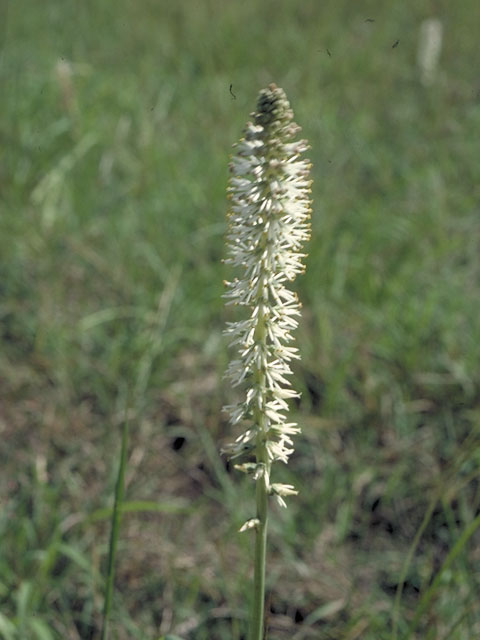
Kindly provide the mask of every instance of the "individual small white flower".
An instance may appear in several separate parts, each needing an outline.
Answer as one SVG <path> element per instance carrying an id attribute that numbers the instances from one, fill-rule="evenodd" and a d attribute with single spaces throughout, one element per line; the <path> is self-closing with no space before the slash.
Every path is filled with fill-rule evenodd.
<path id="1" fill-rule="evenodd" d="M 275 483 L 270 485 L 270 493 L 274 495 L 279 505 L 286 508 L 286 504 L 282 497 L 293 495 L 298 495 L 298 493 L 291 484 L 285 484 Z"/>
<path id="2" fill-rule="evenodd" d="M 245 308 L 248 317 L 228 324 L 225 332 L 231 339 L 230 346 L 235 347 L 238 355 L 230 364 L 226 373 L 234 387 L 242 385 L 246 390 L 242 401 L 225 407 L 232 425 L 243 425 L 244 431 L 233 444 L 226 445 L 222 450 L 231 457 L 255 454 L 255 462 L 237 466 L 240 470 L 253 474 L 255 479 L 263 478 L 266 490 L 284 504 L 282 497 L 296 493 L 291 485 L 270 484 L 270 466 L 276 459 L 286 463 L 294 448 L 291 436 L 301 432 L 296 424 L 287 422 L 288 400 L 300 395 L 291 389 L 288 377 L 292 373 L 289 363 L 299 357 L 297 349 L 287 345 L 293 340 L 292 331 L 296 329 L 301 310 L 297 295 L 285 286 L 304 271 L 302 246 L 310 238 L 310 162 L 299 156 L 309 148 L 305 140 L 293 141 L 300 129 L 293 121 L 293 113 L 283 90 L 273 84 L 260 93 L 253 121 L 247 124 L 244 136 L 236 146 L 230 167 L 231 175 L 228 192 L 231 203 L 228 215 L 229 227 L 227 238 L 228 258 L 224 261 L 240 271 L 238 277 L 226 283 L 228 303 Z"/>
<path id="3" fill-rule="evenodd" d="M 251 529 L 256 529 L 260 523 L 259 519 L 255 518 L 251 518 L 245 522 L 239 530 L 239 532 L 243 532 L 248 530 Z"/>

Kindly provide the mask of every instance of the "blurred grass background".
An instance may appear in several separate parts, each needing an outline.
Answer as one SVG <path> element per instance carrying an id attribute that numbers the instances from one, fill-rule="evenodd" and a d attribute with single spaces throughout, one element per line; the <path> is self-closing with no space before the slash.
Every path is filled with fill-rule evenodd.
<path id="1" fill-rule="evenodd" d="M 276 469 L 276 481 L 293 482 L 301 490 L 285 512 L 275 511 L 271 520 L 268 577 L 269 639 L 379 640 L 392 638 L 392 607 L 407 554 L 426 514 L 430 514 L 406 574 L 399 619 L 399 637 L 465 640 L 480 637 L 480 536 L 475 531 L 450 566 L 439 575 L 444 560 L 480 511 L 480 259 L 479 49 L 480 15 L 475 0 L 395 2 L 331 0 L 202 1 L 56 0 L 0 3 L 0 325 L 2 344 L 0 355 L 0 637 L 6 640 L 98 639 L 111 504 L 127 395 L 131 433 L 126 494 L 131 510 L 123 516 L 111 637 L 151 639 L 170 633 L 195 640 L 243 640 L 252 578 L 252 538 L 236 531 L 254 509 L 252 488 L 218 456 L 219 445 L 231 435 L 221 408 L 233 396 L 222 376 L 229 357 L 221 332 L 228 315 L 222 300 L 223 265 L 228 155 L 255 104 L 258 91 L 272 81 L 285 89 L 312 149 L 314 213 L 307 272 L 296 285 L 305 309 L 297 343 L 303 356 L 293 383 L 304 395 L 292 412 L 304 431 L 290 465 Z M 417 60 L 421 22 L 434 16 L 442 21 L 445 36 L 438 71 L 432 86 L 422 85 Z M 411 635 L 407 628 L 436 575 L 436 588 Z"/>

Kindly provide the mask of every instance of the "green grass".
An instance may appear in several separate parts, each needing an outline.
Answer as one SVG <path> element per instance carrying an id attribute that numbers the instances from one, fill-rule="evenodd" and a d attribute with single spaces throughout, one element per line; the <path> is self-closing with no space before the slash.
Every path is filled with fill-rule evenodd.
<path id="1" fill-rule="evenodd" d="M 480 510 L 480 296 L 480 188 L 478 52 L 479 17 L 475 1 L 418 3 L 276 0 L 232 2 L 81 2 L 15 2 L 0 11 L 0 147 L 0 387 L 0 637 L 6 640 L 99 638 L 108 550 L 108 525 L 117 468 L 125 389 L 133 395 L 125 498 L 133 507 L 122 516 L 110 637 L 157 640 L 170 634 L 195 640 L 242 640 L 251 590 L 252 539 L 236 532 L 254 509 L 253 486 L 226 468 L 217 451 L 230 432 L 220 407 L 233 398 L 221 376 L 229 357 L 221 331 L 232 311 L 223 308 L 222 287 L 228 156 L 262 87 L 273 81 L 285 89 L 312 149 L 314 213 L 307 272 L 297 285 L 305 309 L 297 342 L 303 356 L 294 383 L 304 393 L 293 413 L 305 430 L 290 465 L 276 470 L 278 481 L 292 482 L 302 490 L 286 511 L 272 514 L 267 581 L 270 639 L 391 640 L 393 603 L 403 569 L 406 575 L 398 616 L 398 638 L 469 640 L 480 635 L 478 531 L 471 531 Z M 444 42 L 436 84 L 422 87 L 416 61 L 420 22 L 434 15 L 444 22 Z M 71 64 L 73 85 L 59 79 L 58 62 Z M 405 561 L 420 526 L 423 530 L 406 569 Z"/>

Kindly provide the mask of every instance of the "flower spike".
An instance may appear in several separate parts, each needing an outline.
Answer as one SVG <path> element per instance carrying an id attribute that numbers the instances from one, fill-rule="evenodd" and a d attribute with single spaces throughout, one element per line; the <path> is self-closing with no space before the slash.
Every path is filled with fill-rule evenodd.
<path id="1" fill-rule="evenodd" d="M 300 431 L 296 424 L 286 422 L 287 400 L 299 396 L 290 386 L 291 360 L 299 358 L 297 349 L 287 345 L 293 340 L 292 331 L 297 327 L 300 305 L 296 295 L 285 286 L 304 271 L 302 246 L 310 238 L 310 162 L 299 156 L 309 148 L 306 140 L 292 141 L 301 128 L 293 122 L 293 113 L 284 91 L 273 84 L 260 93 L 252 121 L 247 124 L 243 137 L 237 145 L 230 166 L 231 175 L 228 192 L 231 203 L 228 215 L 229 227 L 227 238 L 228 258 L 224 261 L 238 269 L 242 275 L 226 283 L 228 303 L 244 307 L 249 311 L 246 319 L 228 323 L 225 332 L 231 339 L 230 345 L 237 349 L 238 357 L 231 362 L 226 373 L 233 385 L 247 387 L 244 399 L 236 404 L 225 407 L 233 425 L 245 425 L 245 431 L 234 443 L 226 446 L 224 452 L 234 457 L 256 453 L 255 465 L 262 464 L 266 467 L 265 477 L 269 479 L 271 463 L 278 460 L 286 463 L 293 450 L 292 435 Z M 268 486 L 266 491 L 279 495 Z"/>
<path id="2" fill-rule="evenodd" d="M 251 475 L 256 483 L 256 517 L 247 520 L 239 531 L 253 529 L 255 533 L 255 565 L 250 640 L 264 639 L 265 564 L 269 496 L 273 496 L 281 507 L 287 507 L 284 498 L 297 493 L 291 484 L 270 483 L 271 465 L 276 459 L 286 463 L 293 450 L 292 436 L 301 431 L 295 423 L 287 422 L 288 400 L 299 396 L 291 387 L 288 377 L 291 373 L 290 362 L 299 358 L 297 349 L 289 345 L 300 314 L 300 304 L 295 293 L 286 286 L 304 271 L 302 246 L 310 238 L 310 163 L 300 157 L 308 147 L 305 140 L 293 141 L 300 129 L 293 121 L 293 113 L 283 90 L 272 84 L 260 93 L 252 121 L 247 124 L 243 139 L 236 145 L 230 168 L 231 174 L 228 191 L 231 204 L 228 215 L 229 227 L 227 238 L 228 257 L 225 261 L 237 270 L 238 276 L 225 284 L 228 303 L 245 308 L 245 319 L 228 323 L 225 331 L 237 353 L 226 372 L 234 387 L 240 386 L 246 390 L 241 402 L 225 407 L 232 425 L 240 425 L 244 430 L 233 443 L 225 446 L 223 452 L 234 458 L 248 458 L 234 467 Z"/>

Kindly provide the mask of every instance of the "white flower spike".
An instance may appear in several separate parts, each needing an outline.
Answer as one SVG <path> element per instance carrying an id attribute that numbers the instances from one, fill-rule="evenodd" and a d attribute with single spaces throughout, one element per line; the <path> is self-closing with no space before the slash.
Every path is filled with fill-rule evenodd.
<path id="1" fill-rule="evenodd" d="M 245 431 L 222 451 L 232 457 L 255 455 L 255 462 L 235 466 L 245 472 L 255 471 L 254 478 L 263 484 L 266 494 L 274 494 L 280 504 L 285 505 L 282 496 L 296 494 L 291 485 L 270 485 L 270 466 L 276 459 L 287 463 L 293 448 L 292 436 L 300 432 L 296 424 L 286 421 L 287 400 L 299 396 L 291 387 L 287 377 L 291 374 L 290 361 L 299 358 L 297 349 L 287 345 L 293 340 L 291 333 L 297 326 L 301 306 L 295 293 L 285 286 L 304 271 L 302 246 L 310 238 L 311 182 L 309 178 L 310 162 L 299 157 L 309 148 L 305 140 L 293 141 L 300 129 L 293 121 L 293 113 L 283 90 L 272 84 L 260 93 L 253 121 L 247 124 L 244 136 L 236 146 L 230 167 L 231 175 L 228 191 L 231 205 L 228 215 L 229 227 L 227 238 L 228 257 L 225 262 L 240 270 L 241 275 L 230 282 L 226 282 L 228 303 L 245 307 L 250 315 L 246 319 L 228 323 L 225 333 L 232 338 L 230 345 L 236 347 L 239 356 L 230 363 L 226 374 L 235 386 L 242 385 L 247 388 L 244 399 L 236 404 L 225 407 L 232 425 L 242 424 Z"/>
<path id="2" fill-rule="evenodd" d="M 238 143 L 231 163 L 229 229 L 227 237 L 228 257 L 225 261 L 239 270 L 240 275 L 231 282 L 226 282 L 228 302 L 247 309 L 246 319 L 228 323 L 226 331 L 238 353 L 226 371 L 234 386 L 241 385 L 245 388 L 244 398 L 236 404 L 225 407 L 232 425 L 240 425 L 244 432 L 222 450 L 232 458 L 248 456 L 249 460 L 234 466 L 239 470 L 251 475 L 256 483 L 256 517 L 247 520 L 239 531 L 255 530 L 255 559 L 250 640 L 264 640 L 264 620 L 266 548 L 269 496 L 273 495 L 281 506 L 286 506 L 284 497 L 298 493 L 291 484 L 270 483 L 271 464 L 278 459 L 286 463 L 293 450 L 292 436 L 300 432 L 297 424 L 286 421 L 287 400 L 299 395 L 289 387 L 290 361 L 299 357 L 297 349 L 287 345 L 293 340 L 292 332 L 297 326 L 301 308 L 297 296 L 285 286 L 304 271 L 302 245 L 310 238 L 310 163 L 299 156 L 308 148 L 306 141 L 292 141 L 300 129 L 293 121 L 293 113 L 283 90 L 272 84 L 260 93 L 253 121 L 247 124 L 244 138 Z"/>

